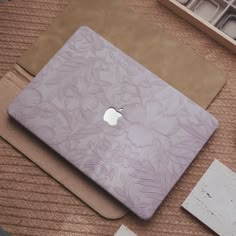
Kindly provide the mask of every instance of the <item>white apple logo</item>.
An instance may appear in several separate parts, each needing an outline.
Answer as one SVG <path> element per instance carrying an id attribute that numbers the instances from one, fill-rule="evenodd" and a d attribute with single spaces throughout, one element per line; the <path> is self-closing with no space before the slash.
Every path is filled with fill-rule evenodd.
<path id="1" fill-rule="evenodd" d="M 117 125 L 118 121 L 122 116 L 122 114 L 115 109 L 114 108 L 110 108 L 106 110 L 104 114 L 104 118 L 103 116 L 104 121 L 108 123 L 109 125 L 113 126 Z M 124 109 L 119 109 L 119 111 L 121 111 Z"/>

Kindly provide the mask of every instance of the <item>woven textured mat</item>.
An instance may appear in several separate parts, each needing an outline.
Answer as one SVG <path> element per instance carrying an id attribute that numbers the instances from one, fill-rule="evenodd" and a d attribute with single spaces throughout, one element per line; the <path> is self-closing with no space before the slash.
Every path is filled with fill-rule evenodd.
<path id="1" fill-rule="evenodd" d="M 152 22 L 171 34 L 184 44 L 190 47 L 226 72 L 228 80 L 224 88 L 210 107 L 209 111 L 214 114 L 220 123 L 220 127 L 179 182 L 150 222 L 142 222 L 131 214 L 120 220 L 110 221 L 103 219 L 84 204 L 25 157 L 10 146 L 4 140 L 0 139 L 0 225 L 14 235 L 35 235 L 56 236 L 113 235 L 121 224 L 125 224 L 140 236 L 169 235 L 184 235 L 205 236 L 214 234 L 190 215 L 180 208 L 181 204 L 215 157 L 231 168 L 236 172 L 236 77 L 236 57 L 227 50 L 212 40 L 161 5 L 155 0 L 125 0 L 130 7 L 139 14 L 144 15 Z M 69 0 L 13 0 L 6 4 L 0 4 L 0 77 L 11 69 L 16 60 L 45 29 L 67 4 Z"/>

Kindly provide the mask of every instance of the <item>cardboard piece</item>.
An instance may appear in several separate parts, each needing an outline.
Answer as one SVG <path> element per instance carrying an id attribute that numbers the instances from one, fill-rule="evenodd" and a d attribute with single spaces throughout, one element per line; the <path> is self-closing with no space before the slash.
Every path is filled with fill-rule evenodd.
<path id="1" fill-rule="evenodd" d="M 129 228 L 124 225 L 121 225 L 119 229 L 115 234 L 114 236 L 138 236 L 133 232 L 132 232 Z"/>
<path id="2" fill-rule="evenodd" d="M 236 231 L 236 174 L 220 162 L 215 160 L 194 188 L 182 205 L 186 210 L 192 214 L 209 227 L 219 235 L 224 236 L 231 236 L 235 235 Z"/>
<path id="3" fill-rule="evenodd" d="M 19 92 L 32 78 L 26 71 L 30 72 L 32 75 L 36 75 L 40 70 L 65 42 L 77 28 L 83 25 L 87 25 L 93 29 L 126 53 L 139 62 L 173 86 L 204 108 L 208 106 L 220 90 L 225 82 L 224 74 L 214 66 L 210 64 L 204 59 L 194 54 L 192 50 L 181 45 L 166 34 L 160 29 L 151 25 L 150 23 L 124 6 L 121 1 L 99 0 L 73 0 L 63 14 L 58 17 L 43 35 L 33 44 L 32 48 L 28 50 L 18 62 L 19 66 L 13 71 L 8 73 L 0 82 L 0 135 L 53 177 L 105 218 L 116 219 L 123 216 L 128 212 L 121 205 L 84 176 L 76 171 L 67 163 L 36 139 L 28 132 L 20 127 L 10 120 L 6 112 L 7 106 Z"/>

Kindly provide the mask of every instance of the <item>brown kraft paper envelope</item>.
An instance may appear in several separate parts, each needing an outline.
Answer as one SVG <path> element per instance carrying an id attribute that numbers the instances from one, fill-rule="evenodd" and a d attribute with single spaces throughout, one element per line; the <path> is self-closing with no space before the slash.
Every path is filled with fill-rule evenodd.
<path id="1" fill-rule="evenodd" d="M 73 33 L 81 26 L 85 25 L 90 27 L 132 57 L 204 108 L 208 106 L 220 90 L 225 82 L 223 73 L 204 59 L 194 54 L 192 50 L 182 46 L 162 31 L 128 9 L 121 1 L 101 0 L 73 0 L 69 5 L 67 9 L 54 22 L 48 29 L 19 60 L 15 70 L 7 74 L 0 82 L 0 135 L 53 177 L 67 188 L 101 215 L 110 219 L 116 219 L 123 216 L 128 212 L 119 203 L 67 163 L 60 157 L 9 118 L 6 111 L 8 105 L 20 91 L 32 78 L 26 71 L 35 76 L 49 60 Z"/>

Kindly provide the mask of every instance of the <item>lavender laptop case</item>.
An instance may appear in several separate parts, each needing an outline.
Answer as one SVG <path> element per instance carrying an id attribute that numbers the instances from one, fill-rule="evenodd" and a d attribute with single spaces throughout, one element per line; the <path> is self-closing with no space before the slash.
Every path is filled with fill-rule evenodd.
<path id="1" fill-rule="evenodd" d="M 13 102 L 8 109 L 9 114 L 68 161 L 143 219 L 149 219 L 218 126 L 217 120 L 210 114 L 187 98 L 182 94 L 87 27 L 81 27 L 75 33 L 33 80 Z M 117 124 L 113 126 L 104 121 L 104 114 L 108 108 L 113 108 L 121 114 Z"/>

